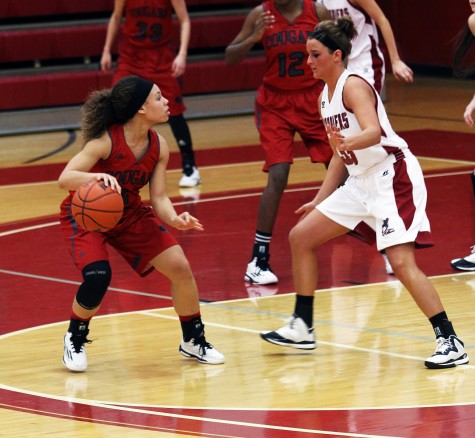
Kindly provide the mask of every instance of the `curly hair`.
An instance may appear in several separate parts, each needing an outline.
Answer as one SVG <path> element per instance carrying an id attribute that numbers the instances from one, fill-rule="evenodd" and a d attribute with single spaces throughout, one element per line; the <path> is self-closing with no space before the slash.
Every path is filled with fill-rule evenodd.
<path id="1" fill-rule="evenodd" d="M 120 79 L 112 89 L 105 89 L 92 92 L 82 108 L 82 129 L 85 143 L 93 139 L 99 138 L 110 126 L 119 123 L 125 123 L 132 119 L 138 110 L 144 103 L 154 84 L 147 80 L 133 75 Z"/>

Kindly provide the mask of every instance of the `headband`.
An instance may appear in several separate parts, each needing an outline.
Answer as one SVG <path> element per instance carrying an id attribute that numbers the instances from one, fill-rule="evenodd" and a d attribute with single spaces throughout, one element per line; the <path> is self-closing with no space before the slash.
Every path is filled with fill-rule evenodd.
<path id="1" fill-rule="evenodd" d="M 120 80 L 116 85 L 120 82 L 128 82 L 134 84 L 134 92 L 133 92 L 129 102 L 128 102 L 121 115 L 121 120 L 127 121 L 131 119 L 139 110 L 145 102 L 153 87 L 154 83 L 138 76 L 129 76 Z"/>
<path id="2" fill-rule="evenodd" d="M 343 51 L 335 41 L 334 41 L 328 36 L 326 32 L 320 29 L 318 29 L 311 34 L 311 36 L 319 41 L 331 50 L 334 51 L 339 50 Z"/>

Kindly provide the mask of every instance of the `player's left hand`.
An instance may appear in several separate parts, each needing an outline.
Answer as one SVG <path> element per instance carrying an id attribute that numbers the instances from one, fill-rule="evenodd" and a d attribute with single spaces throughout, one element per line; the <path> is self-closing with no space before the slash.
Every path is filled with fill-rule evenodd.
<path id="1" fill-rule="evenodd" d="M 392 71 L 397 80 L 402 81 L 404 81 L 408 83 L 412 83 L 413 81 L 413 73 L 412 69 L 407 66 L 403 61 L 399 60 L 392 63 Z"/>
<path id="2" fill-rule="evenodd" d="M 182 76 L 185 72 L 186 66 L 186 56 L 183 56 L 177 55 L 172 64 L 172 76 L 174 77 L 178 77 Z"/>
<path id="3" fill-rule="evenodd" d="M 317 204 L 313 201 L 305 204 L 298 208 L 295 212 L 297 214 L 301 214 L 301 218 L 300 216 L 298 223 L 299 222 L 307 216 L 311 211 L 315 210 L 316 205 Z"/>
<path id="4" fill-rule="evenodd" d="M 183 212 L 177 216 L 174 220 L 172 224 L 173 227 L 179 230 L 188 230 L 192 229 L 203 232 L 204 228 L 197 218 L 194 217 L 187 212 Z"/>

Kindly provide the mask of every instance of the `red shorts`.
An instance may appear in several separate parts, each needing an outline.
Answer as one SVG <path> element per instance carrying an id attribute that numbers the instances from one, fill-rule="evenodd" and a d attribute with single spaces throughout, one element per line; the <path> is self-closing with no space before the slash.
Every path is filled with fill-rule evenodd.
<path id="1" fill-rule="evenodd" d="M 305 145 L 312 162 L 329 164 L 333 153 L 329 145 L 326 132 L 318 110 L 318 98 L 322 88 L 318 86 L 309 89 L 294 91 L 279 91 L 262 85 L 258 91 L 255 107 L 255 121 L 259 134 L 261 143 L 266 155 L 266 160 L 262 169 L 266 172 L 271 165 L 284 162 L 293 163 L 294 147 L 294 135 L 299 133 Z"/>
<path id="2" fill-rule="evenodd" d="M 168 46 L 149 48 L 138 48 L 127 43 L 127 40 L 123 40 L 120 47 L 120 53 L 118 61 L 118 65 L 113 78 L 113 84 L 123 77 L 131 75 L 137 75 L 153 82 L 160 88 L 162 94 L 169 102 L 170 115 L 174 116 L 182 114 L 186 108 L 183 101 L 181 86 L 179 79 L 172 76 L 172 71 L 173 55 Z"/>
<path id="3" fill-rule="evenodd" d="M 106 243 L 113 247 L 129 264 L 138 274 L 144 276 L 151 272 L 153 268 L 149 265 L 149 261 L 168 248 L 178 244 L 175 238 L 155 215 L 150 207 L 143 205 L 139 206 L 113 229 L 104 233 L 86 231 L 80 228 L 70 213 L 70 205 L 68 197 L 61 205 L 60 223 L 63 234 L 76 267 L 81 270 L 90 263 L 101 260 L 109 260 Z"/>

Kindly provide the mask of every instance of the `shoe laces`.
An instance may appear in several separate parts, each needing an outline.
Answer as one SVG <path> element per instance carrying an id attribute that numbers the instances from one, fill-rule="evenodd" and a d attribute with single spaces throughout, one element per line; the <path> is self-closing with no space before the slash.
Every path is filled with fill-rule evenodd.
<path id="1" fill-rule="evenodd" d="M 449 338 L 438 337 L 437 341 L 438 345 L 436 348 L 436 353 L 444 354 L 448 351 L 452 349 L 453 349 L 453 345 L 452 341 L 449 336 Z"/>
<path id="2" fill-rule="evenodd" d="M 202 337 L 194 338 L 191 340 L 194 346 L 199 346 L 199 351 L 203 356 L 206 355 L 206 351 L 207 349 L 211 349 L 213 348 L 211 344 L 207 342 L 205 336 L 200 336 Z"/>
<path id="3" fill-rule="evenodd" d="M 269 263 L 269 258 L 265 257 L 261 257 L 263 258 L 257 258 L 256 262 L 256 266 L 259 271 L 257 272 L 264 271 L 271 271 L 271 269 Z"/>
<path id="4" fill-rule="evenodd" d="M 75 335 L 73 334 L 70 339 L 70 341 L 73 346 L 76 353 L 78 353 L 82 352 L 84 348 L 84 344 L 89 344 L 93 342 L 87 338 L 87 334 L 85 335 Z"/>

